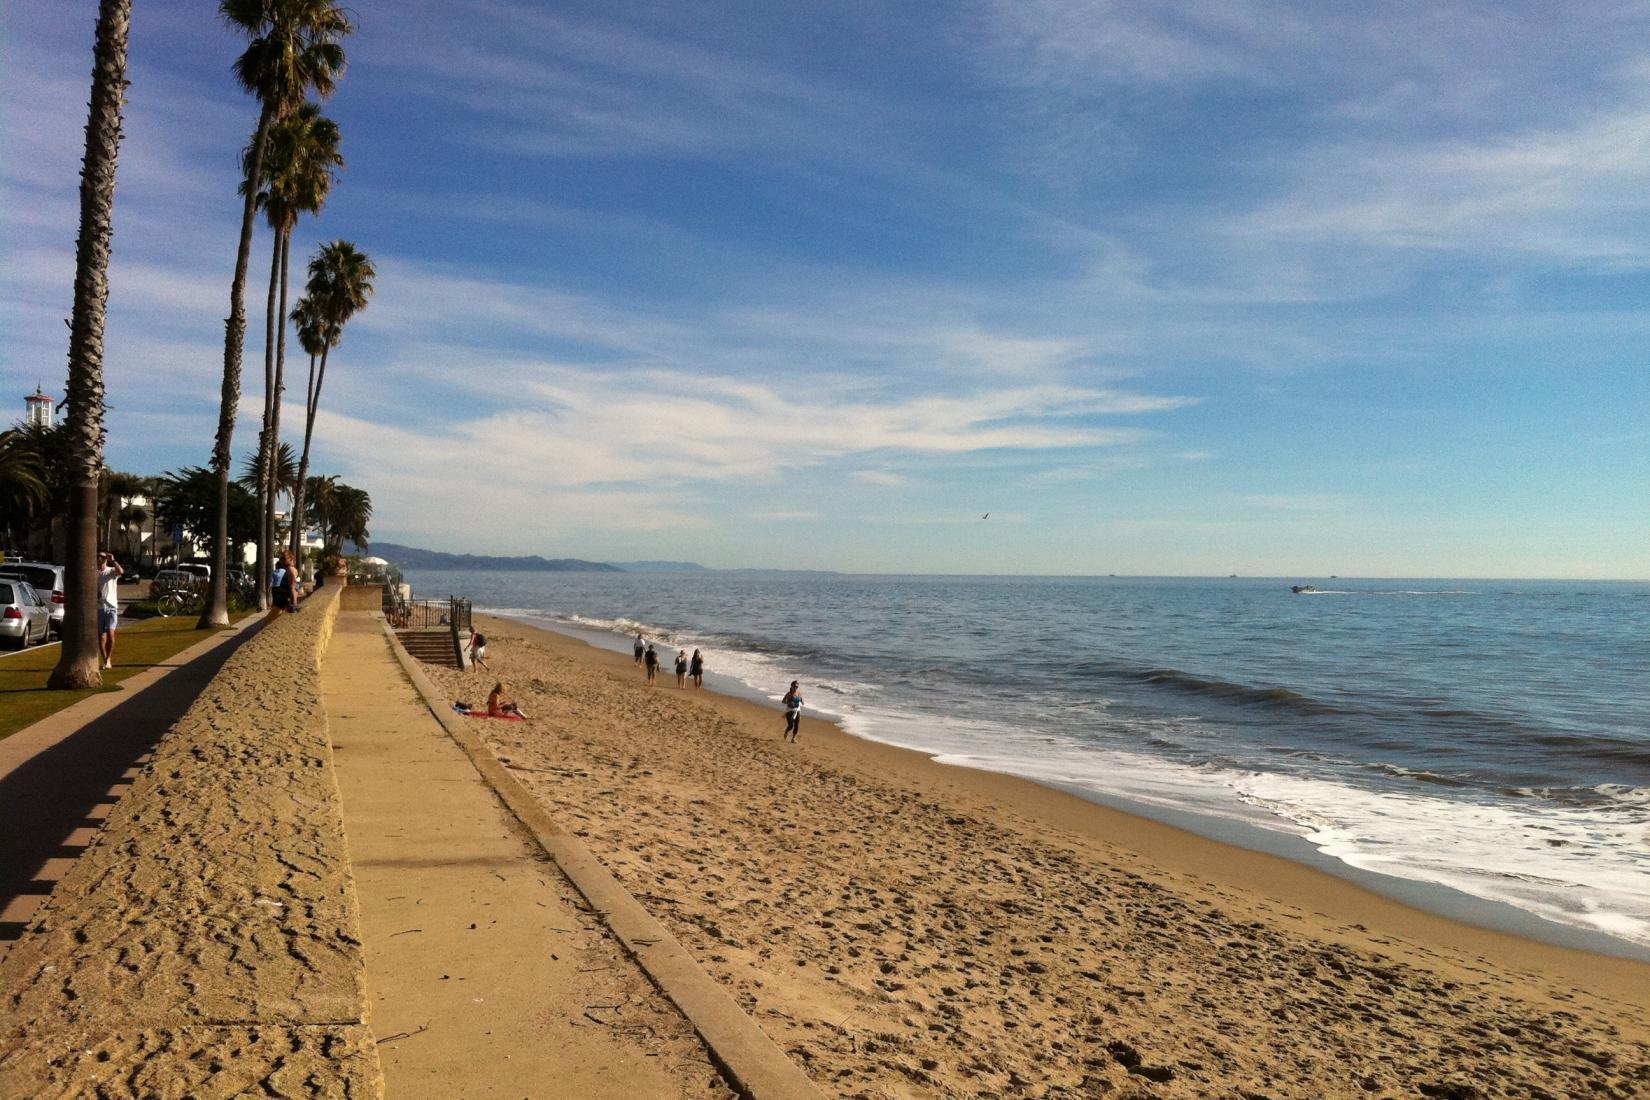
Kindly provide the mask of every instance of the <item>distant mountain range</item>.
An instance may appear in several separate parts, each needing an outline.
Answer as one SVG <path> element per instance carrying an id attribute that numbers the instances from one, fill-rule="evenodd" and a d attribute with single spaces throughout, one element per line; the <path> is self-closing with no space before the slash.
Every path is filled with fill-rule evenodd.
<path id="1" fill-rule="evenodd" d="M 371 544 L 371 552 L 405 569 L 439 569 L 489 571 L 551 571 L 574 572 L 687 573 L 809 574 L 825 575 L 827 571 L 767 569 L 710 569 L 695 562 L 654 560 L 606 563 L 569 558 L 547 559 L 537 555 L 523 556 L 495 556 L 446 553 L 375 540 Z"/>
<path id="2" fill-rule="evenodd" d="M 375 540 L 371 544 L 372 552 L 405 569 L 442 569 L 490 571 L 622 572 L 621 568 L 610 564 L 569 558 L 547 559 L 537 555 L 525 556 L 491 556 L 440 552 Z"/>

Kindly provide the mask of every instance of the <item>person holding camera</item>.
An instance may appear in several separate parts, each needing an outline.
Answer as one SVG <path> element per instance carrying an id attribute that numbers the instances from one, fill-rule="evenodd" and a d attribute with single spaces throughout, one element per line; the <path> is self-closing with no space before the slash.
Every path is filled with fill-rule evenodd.
<path id="1" fill-rule="evenodd" d="M 113 669 L 112 660 L 118 623 L 118 580 L 125 572 L 111 552 L 100 551 L 98 555 L 99 631 L 99 647 L 105 669 Z"/>

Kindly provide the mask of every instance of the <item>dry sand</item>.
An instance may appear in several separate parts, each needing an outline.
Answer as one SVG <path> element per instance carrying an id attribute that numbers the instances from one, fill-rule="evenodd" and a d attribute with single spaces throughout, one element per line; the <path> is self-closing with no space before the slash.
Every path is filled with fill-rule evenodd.
<path id="1" fill-rule="evenodd" d="M 828 1094 L 847 1097 L 1624 1097 L 1650 1094 L 1650 967 L 1490 933 L 1413 910 L 1311 869 L 1193 836 L 1017 779 L 939 765 L 918 754 L 854 739 L 825 723 L 805 719 L 800 745 L 781 743 L 779 712 L 708 691 L 677 690 L 670 675 L 650 689 L 629 658 L 515 622 L 487 621 L 492 672 L 430 671 L 451 697 L 480 703 L 497 674 L 533 716 L 527 723 L 476 722 L 490 746 L 735 995 Z"/>

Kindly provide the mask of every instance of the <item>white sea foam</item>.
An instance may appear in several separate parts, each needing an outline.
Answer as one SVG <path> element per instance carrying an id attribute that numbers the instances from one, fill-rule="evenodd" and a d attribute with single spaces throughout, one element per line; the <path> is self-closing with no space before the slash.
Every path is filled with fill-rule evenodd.
<path id="1" fill-rule="evenodd" d="M 1326 855 L 1361 870 L 1447 887 L 1476 898 L 1509 905 L 1543 918 L 1650 946 L 1650 865 L 1643 856 L 1650 838 L 1650 789 L 1612 788 L 1610 804 L 1588 808 L 1559 808 L 1533 798 L 1530 805 L 1469 803 L 1440 797 L 1373 791 L 1325 780 L 1281 774 L 1178 765 L 1148 753 L 1131 753 L 962 717 L 925 716 L 852 701 L 837 718 L 845 730 L 859 737 L 931 753 L 937 761 L 1078 788 L 1139 804 L 1219 818 L 1300 836 Z M 1136 721 L 1142 741 L 1172 738 L 1178 719 Z"/>
<path id="2" fill-rule="evenodd" d="M 497 612 L 614 635 L 634 635 L 635 631 L 676 648 L 705 648 L 709 668 L 775 700 L 791 679 L 803 679 L 812 712 L 835 720 L 851 735 L 930 753 L 939 762 L 1005 773 L 1142 804 L 1236 821 L 1302 837 L 1326 855 L 1361 870 L 1448 887 L 1468 895 L 1516 907 L 1546 919 L 1650 946 L 1650 866 L 1643 857 L 1650 839 L 1650 789 L 1607 785 L 1595 789 L 1607 801 L 1591 808 L 1560 807 L 1538 797 L 1519 802 L 1478 803 L 1423 794 L 1371 790 L 1309 776 L 1176 764 L 1148 752 L 1131 752 L 964 715 L 920 713 L 884 703 L 875 684 L 820 679 L 795 655 L 746 651 L 721 636 L 678 633 L 626 618 L 552 617 L 541 611 L 512 610 Z M 1174 743 L 1197 719 L 1131 719 L 1130 728 L 1141 744 Z"/>
<path id="3" fill-rule="evenodd" d="M 1650 945 L 1650 865 L 1644 857 L 1650 826 L 1645 812 L 1650 790 L 1624 788 L 1610 804 L 1586 808 L 1567 808 L 1536 801 L 1527 806 L 1509 803 L 1473 803 L 1425 795 L 1370 791 L 1328 781 L 1273 773 L 1253 773 L 1236 778 L 1233 787 L 1240 798 L 1299 825 L 1317 849 L 1353 867 L 1412 880 L 1441 884 L 1471 895 L 1507 903 L 1553 921 L 1585 927 Z"/>

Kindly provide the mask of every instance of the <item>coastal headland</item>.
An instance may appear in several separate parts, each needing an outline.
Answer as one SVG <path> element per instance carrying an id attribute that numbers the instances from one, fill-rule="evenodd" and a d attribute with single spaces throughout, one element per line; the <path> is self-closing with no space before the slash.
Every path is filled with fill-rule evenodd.
<path id="1" fill-rule="evenodd" d="M 1218 843 L 1012 777 L 937 764 L 923 755 L 850 737 L 826 722 L 805 719 L 800 744 L 782 744 L 778 711 L 716 693 L 646 685 L 630 658 L 512 620 L 486 620 L 491 671 L 430 670 L 451 697 L 475 702 L 500 678 L 533 718 L 525 723 L 476 723 L 488 746 L 666 925 L 829 1095 L 876 1097 L 982 1096 L 1361 1097 L 1631 1096 L 1650 1088 L 1650 967 L 1487 931 L 1413 909 L 1306 866 Z"/>

